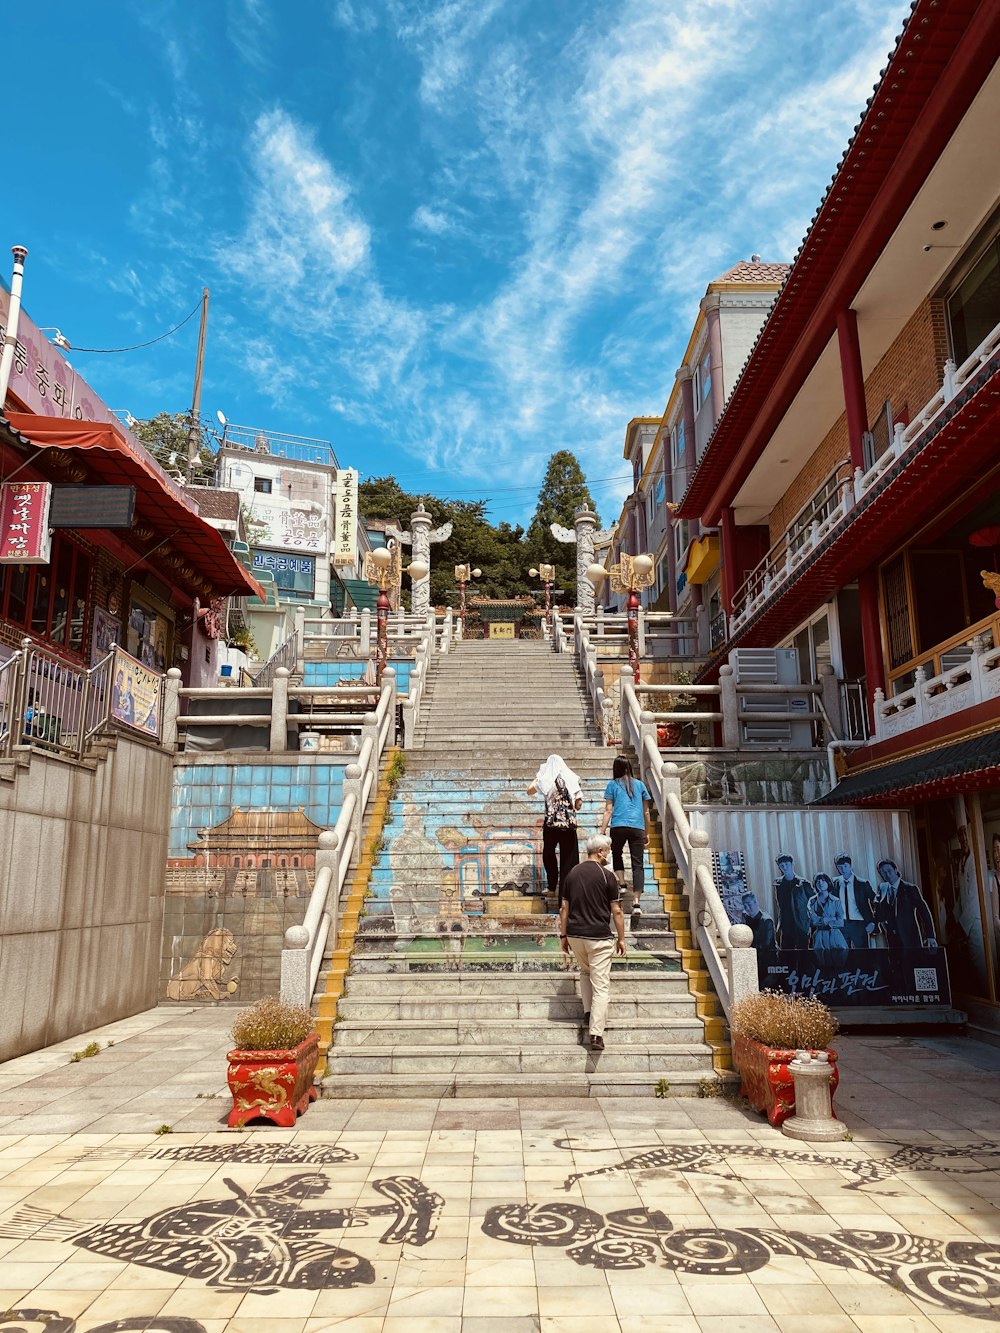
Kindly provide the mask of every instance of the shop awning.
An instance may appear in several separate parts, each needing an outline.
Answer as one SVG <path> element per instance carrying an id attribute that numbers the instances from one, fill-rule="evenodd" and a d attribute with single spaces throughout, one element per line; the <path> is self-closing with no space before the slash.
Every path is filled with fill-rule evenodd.
<path id="1" fill-rule="evenodd" d="M 136 514 L 134 527 L 144 523 L 153 528 L 149 558 L 168 571 L 173 582 L 194 588 L 201 601 L 223 594 L 265 596 L 256 579 L 233 555 L 220 532 L 204 521 L 182 487 L 167 476 L 151 456 L 136 447 L 112 422 L 69 421 L 23 413 L 10 413 L 6 420 L 29 444 L 54 451 L 39 466 L 58 484 L 58 455 L 85 454 L 87 466 L 100 484 L 136 487 Z M 192 582 L 192 573 L 210 586 L 203 588 Z M 157 540 L 163 543 L 157 551 Z"/>
<path id="2" fill-rule="evenodd" d="M 846 777 L 828 794 L 812 803 L 820 806 L 843 805 L 893 805 L 1000 786 L 1000 729 L 930 750 L 926 750 Z"/>
<path id="3" fill-rule="evenodd" d="M 359 610 L 367 609 L 375 610 L 379 591 L 377 586 L 370 584 L 365 580 L 342 578 L 343 585 L 354 607 Z"/>
<path id="4" fill-rule="evenodd" d="M 686 573 L 688 583 L 693 585 L 705 583 L 718 567 L 720 562 L 720 539 L 716 536 L 704 536 L 692 542 L 684 572 Z"/>

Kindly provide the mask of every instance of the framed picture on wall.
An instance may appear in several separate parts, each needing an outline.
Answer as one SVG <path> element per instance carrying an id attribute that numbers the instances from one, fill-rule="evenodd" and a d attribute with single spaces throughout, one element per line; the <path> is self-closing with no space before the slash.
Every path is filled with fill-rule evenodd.
<path id="1" fill-rule="evenodd" d="M 93 665 L 107 655 L 113 644 L 119 643 L 121 638 L 121 622 L 117 617 L 97 606 L 94 610 L 90 664 Z"/>

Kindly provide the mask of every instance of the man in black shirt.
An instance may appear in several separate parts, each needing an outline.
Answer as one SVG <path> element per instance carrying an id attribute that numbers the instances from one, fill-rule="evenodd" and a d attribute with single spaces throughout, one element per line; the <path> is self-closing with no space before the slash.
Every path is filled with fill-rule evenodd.
<path id="1" fill-rule="evenodd" d="M 572 951 L 580 970 L 582 1000 L 589 1029 L 591 1050 L 604 1050 L 603 1034 L 609 997 L 612 954 L 625 957 L 624 918 L 619 899 L 619 885 L 614 875 L 605 867 L 611 850 L 611 838 L 601 834 L 590 837 L 586 842 L 587 859 L 569 871 L 562 884 L 559 923 L 560 944 L 565 955 Z M 610 925 L 613 919 L 617 940 L 612 944 Z"/>

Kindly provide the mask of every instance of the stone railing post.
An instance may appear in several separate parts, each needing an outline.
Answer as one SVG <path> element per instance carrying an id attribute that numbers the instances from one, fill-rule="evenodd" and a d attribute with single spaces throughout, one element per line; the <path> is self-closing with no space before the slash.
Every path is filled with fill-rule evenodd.
<path id="1" fill-rule="evenodd" d="M 301 680 L 304 676 L 305 638 L 305 607 L 300 605 L 295 607 L 294 616 L 294 630 L 296 637 L 296 674 Z"/>
<path id="2" fill-rule="evenodd" d="M 753 940 L 753 933 L 750 927 L 744 924 L 731 925 L 728 932 L 728 943 L 727 964 L 730 1006 L 746 996 L 757 994 L 759 990 L 757 952 L 752 946 Z"/>
<path id="3" fill-rule="evenodd" d="M 305 925 L 294 925 L 285 931 L 280 961 L 280 998 L 283 1003 L 307 1008 L 311 1002 L 309 991 L 310 960 L 309 933 Z"/>
<path id="4" fill-rule="evenodd" d="M 284 753 L 287 749 L 288 710 L 289 694 L 289 670 L 284 667 L 276 667 L 272 684 L 270 736 L 269 750 L 274 753 Z"/>
<path id="5" fill-rule="evenodd" d="M 356 797 L 355 805 L 351 821 L 351 827 L 354 837 L 355 861 L 360 855 L 360 849 L 363 825 L 363 770 L 357 762 L 349 764 L 346 768 L 342 788 L 344 800 L 350 793 Z"/>
<path id="6" fill-rule="evenodd" d="M 734 668 L 729 664 L 724 664 L 720 669 L 720 710 L 723 716 L 722 724 L 723 748 L 735 751 L 740 748 L 739 698 Z"/>
<path id="7" fill-rule="evenodd" d="M 358 656 L 363 659 L 370 655 L 371 643 L 371 609 L 366 607 L 361 611 L 359 619 L 359 637 Z"/>
<path id="8" fill-rule="evenodd" d="M 388 707 L 389 723 L 387 746 L 394 746 L 396 737 L 397 705 L 398 698 L 396 670 L 388 666 L 383 672 L 382 681 L 383 688 L 389 686 L 391 693 Z M 375 766 L 377 771 L 379 765 L 380 753 L 377 748 L 376 742 Z"/>
<path id="9" fill-rule="evenodd" d="M 883 710 L 885 699 L 885 692 L 880 688 L 876 688 L 873 693 L 874 739 L 882 739 L 886 732 Z"/>
<path id="10" fill-rule="evenodd" d="M 709 922 L 702 919 L 705 914 L 705 903 L 703 891 L 699 882 L 698 870 L 704 866 L 711 875 L 711 853 L 708 848 L 708 833 L 702 829 L 692 829 L 689 836 L 690 849 L 688 858 L 689 874 L 688 888 L 690 900 L 690 911 L 693 931 L 697 932 L 699 924 L 710 928 Z"/>
<path id="11" fill-rule="evenodd" d="M 178 733 L 177 720 L 179 713 L 179 692 L 181 685 L 181 671 L 177 668 L 171 667 L 166 673 L 164 686 L 162 746 L 176 751 L 178 744 Z"/>
<path id="12" fill-rule="evenodd" d="M 637 612 L 637 647 L 640 660 L 646 656 L 646 610 L 641 604 Z"/>

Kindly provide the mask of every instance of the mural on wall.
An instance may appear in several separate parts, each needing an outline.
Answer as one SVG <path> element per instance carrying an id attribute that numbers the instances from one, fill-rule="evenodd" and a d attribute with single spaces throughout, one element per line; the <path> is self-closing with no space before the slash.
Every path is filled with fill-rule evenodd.
<path id="1" fill-rule="evenodd" d="M 512 796 L 504 781 L 484 782 L 470 792 L 466 777 L 449 782 L 444 774 L 432 778 L 408 777 L 383 831 L 384 848 L 371 876 L 371 899 L 359 925 L 353 966 L 364 971 L 366 948 L 390 948 L 400 957 L 400 967 L 482 970 L 516 970 L 522 965 L 560 970 L 564 960 L 555 935 L 543 917 L 558 906 L 548 899 L 541 861 L 542 821 L 536 802 L 525 793 Z M 667 957 L 673 947 L 650 934 L 630 952 L 629 967 L 677 971 L 678 960 Z"/>
<path id="2" fill-rule="evenodd" d="M 313 884 L 319 833 L 335 825 L 341 804 L 343 764 L 310 759 L 307 763 L 191 763 L 175 770 L 165 885 L 164 920 L 160 967 L 161 995 L 178 1002 L 216 1002 L 236 997 L 249 1001 L 277 991 L 280 977 L 280 955 L 285 929 L 302 923 Z"/>
<path id="3" fill-rule="evenodd" d="M 220 1000 L 233 996 L 239 985 L 238 975 L 225 976 L 227 968 L 232 964 L 238 950 L 233 933 L 223 928 L 215 928 L 206 936 L 193 959 L 182 967 L 178 976 L 167 982 L 166 995 L 168 999 L 180 1001 L 200 999 Z"/>
<path id="4" fill-rule="evenodd" d="M 334 1203 L 324 1198 L 337 1188 L 337 1168 L 358 1155 L 332 1145 L 235 1143 L 116 1150 L 194 1163 L 291 1164 L 306 1153 L 316 1167 L 275 1179 L 270 1171 L 250 1189 L 227 1177 L 213 1176 L 203 1196 L 141 1216 L 88 1221 L 25 1204 L 0 1223 L 0 1237 L 39 1244 L 54 1242 L 146 1269 L 200 1281 L 213 1291 L 274 1296 L 292 1290 L 350 1289 L 374 1284 L 379 1244 L 394 1258 L 405 1244 L 432 1261 L 439 1219 L 447 1199 L 411 1175 L 385 1176 L 369 1183 L 382 1202 L 360 1205 Z M 624 1274 L 654 1267 L 706 1279 L 740 1278 L 766 1269 L 773 1259 L 802 1259 L 887 1285 L 912 1297 L 921 1308 L 995 1321 L 1000 1311 L 1000 1263 L 995 1242 L 976 1238 L 942 1239 L 903 1231 L 835 1227 L 829 1232 L 800 1231 L 779 1226 L 677 1225 L 665 1212 L 638 1204 L 602 1212 L 580 1201 L 555 1198 L 529 1204 L 514 1199 L 489 1205 L 480 1225 L 483 1235 L 496 1242 L 560 1253 L 568 1264 Z M 702 1171 L 721 1164 L 727 1180 L 737 1182 L 742 1161 L 844 1169 L 856 1178 L 840 1182 L 848 1190 L 915 1170 L 939 1170 L 954 1175 L 994 1173 L 1000 1145 L 981 1139 L 969 1144 L 914 1145 L 891 1143 L 889 1157 L 836 1156 L 805 1150 L 775 1150 L 759 1144 L 659 1145 L 612 1166 L 567 1176 L 562 1191 L 580 1193 L 580 1181 L 614 1172 Z M 55 1310 L 21 1307 L 0 1313 L 0 1332 L 38 1328 L 72 1333 L 76 1321 Z M 104 1333 L 144 1328 L 149 1333 L 199 1333 L 198 1321 L 147 1316 L 100 1325 Z M 578 1145 L 562 1138 L 551 1145 L 572 1153 L 609 1151 L 611 1144 Z M 76 1156 L 85 1164 L 116 1149 L 100 1145 Z M 746 1189 L 720 1183 L 735 1205 L 746 1202 Z M 344 1243 L 355 1232 L 367 1243 L 361 1255 Z M 137 1283 L 136 1307 L 141 1309 L 142 1293 Z"/>

